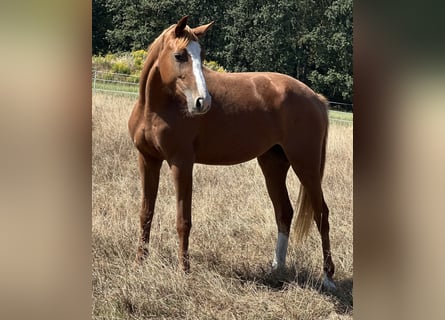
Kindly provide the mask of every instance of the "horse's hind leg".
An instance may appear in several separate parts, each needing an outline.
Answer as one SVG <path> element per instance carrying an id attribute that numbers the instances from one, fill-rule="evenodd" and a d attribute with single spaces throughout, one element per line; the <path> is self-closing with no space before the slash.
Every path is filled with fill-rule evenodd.
<path id="1" fill-rule="evenodd" d="M 258 158 L 258 162 L 265 177 L 268 193 L 273 204 L 278 230 L 278 236 L 274 258 L 272 265 L 272 269 L 279 269 L 284 268 L 287 251 L 288 241 L 291 223 L 293 215 L 293 210 L 290 202 L 286 185 L 286 177 L 290 165 L 281 147 L 277 145 Z"/>
<path id="2" fill-rule="evenodd" d="M 163 161 L 161 161 L 145 157 L 139 152 L 139 168 L 141 176 L 142 186 L 142 204 L 140 214 L 140 222 L 141 234 L 136 258 L 137 262 L 142 262 L 148 253 L 148 246 L 152 221 L 153 217 L 159 182 L 160 169 Z"/>
<path id="3" fill-rule="evenodd" d="M 295 172 L 299 178 L 303 188 L 308 195 L 315 215 L 313 217 L 317 225 L 317 227 L 321 236 L 323 256 L 324 264 L 323 263 L 324 275 L 323 285 L 329 289 L 334 289 L 335 285 L 332 279 L 335 268 L 331 256 L 329 232 L 329 223 L 328 218 L 329 214 L 329 210 L 324 199 L 321 183 L 321 178 L 320 167 L 315 160 L 313 161 L 306 157 L 304 161 L 301 157 L 298 162 L 296 159 L 291 157 L 291 164 Z"/>

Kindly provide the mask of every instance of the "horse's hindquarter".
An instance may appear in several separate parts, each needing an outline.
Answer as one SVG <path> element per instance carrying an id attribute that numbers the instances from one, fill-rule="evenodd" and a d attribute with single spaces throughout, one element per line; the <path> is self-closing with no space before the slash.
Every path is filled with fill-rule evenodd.
<path id="1" fill-rule="evenodd" d="M 309 101 L 315 94 L 311 89 L 296 80 L 284 75 L 272 73 L 237 73 L 219 74 L 211 72 L 206 74 L 207 85 L 212 97 L 212 109 L 200 119 L 200 125 L 199 134 L 195 142 L 195 150 L 196 162 L 208 164 L 232 164 L 247 161 L 260 155 L 276 144 L 281 144 L 289 137 L 299 135 L 301 130 L 311 131 L 311 123 L 317 121 L 319 110 L 310 111 L 315 108 Z"/>

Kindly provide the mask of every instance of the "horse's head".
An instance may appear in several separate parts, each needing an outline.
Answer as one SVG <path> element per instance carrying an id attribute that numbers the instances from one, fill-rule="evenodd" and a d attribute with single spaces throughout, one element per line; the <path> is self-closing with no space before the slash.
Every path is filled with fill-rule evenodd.
<path id="1" fill-rule="evenodd" d="M 186 100 L 188 112 L 193 115 L 202 114 L 206 113 L 210 109 L 211 103 L 211 97 L 208 91 L 202 69 L 202 58 L 203 54 L 200 45 L 198 41 L 206 32 L 214 22 L 194 28 L 187 27 L 187 16 L 179 20 L 176 25 L 172 26 L 164 36 L 164 42 L 162 50 L 159 54 L 158 63 L 159 72 L 163 83 L 174 89 L 176 95 Z"/>

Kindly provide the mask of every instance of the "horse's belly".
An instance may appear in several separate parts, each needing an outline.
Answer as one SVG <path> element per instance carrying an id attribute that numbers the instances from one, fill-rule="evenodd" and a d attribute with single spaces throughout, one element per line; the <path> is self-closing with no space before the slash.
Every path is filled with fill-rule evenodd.
<path id="1" fill-rule="evenodd" d="M 197 163 L 209 165 L 232 165 L 237 164 L 251 160 L 262 154 L 262 153 L 255 154 L 251 153 L 253 154 L 245 154 L 241 156 L 237 155 L 237 156 L 232 155 L 234 154 L 226 154 L 228 155 L 220 154 L 211 156 L 207 155 L 203 156 L 197 156 L 195 162 Z"/>
<path id="2" fill-rule="evenodd" d="M 255 140 L 239 139 L 238 140 L 228 141 L 214 141 L 213 143 L 204 145 L 199 145 L 195 147 L 195 162 L 203 164 L 216 165 L 233 165 L 251 160 L 259 156 L 264 153 L 277 143 L 273 140 L 269 139 Z"/>
<path id="3" fill-rule="evenodd" d="M 206 118 L 202 119 L 199 132 L 194 142 L 195 158 L 197 162 L 205 164 L 229 165 L 248 161 L 261 155 L 271 148 L 274 144 L 279 144 L 283 136 L 282 116 L 280 108 L 252 107 L 240 105 L 230 105 L 230 108 L 221 104 L 215 104 L 210 111 Z"/>

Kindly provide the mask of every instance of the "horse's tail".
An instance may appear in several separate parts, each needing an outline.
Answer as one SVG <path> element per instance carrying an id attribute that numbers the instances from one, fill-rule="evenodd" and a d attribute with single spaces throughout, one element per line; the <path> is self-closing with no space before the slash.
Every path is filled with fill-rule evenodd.
<path id="1" fill-rule="evenodd" d="M 312 222 L 314 218 L 314 209 L 311 202 L 310 198 L 306 190 L 301 184 L 297 201 L 298 206 L 297 211 L 297 219 L 294 225 L 293 232 L 297 243 L 300 243 L 307 236 L 312 225 Z M 326 155 L 326 148 L 329 122 L 328 117 L 328 113 L 329 105 L 328 101 L 325 97 L 320 94 L 316 94 L 323 105 L 323 120 L 326 124 L 321 149 L 320 173 L 320 177 L 322 180 L 324 172 Z"/>

